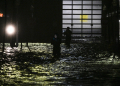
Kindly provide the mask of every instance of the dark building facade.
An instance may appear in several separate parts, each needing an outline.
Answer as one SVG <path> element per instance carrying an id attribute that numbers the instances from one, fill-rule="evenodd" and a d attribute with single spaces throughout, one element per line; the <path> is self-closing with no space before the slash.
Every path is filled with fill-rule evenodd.
<path id="1" fill-rule="evenodd" d="M 50 42 L 52 37 L 55 32 L 57 32 L 60 36 L 61 34 L 61 27 L 62 29 L 61 20 L 61 7 L 62 9 L 61 5 L 61 1 L 59 0 L 30 0 L 32 1 L 28 0 L 23 0 L 19 6 L 20 13 L 22 13 L 19 17 L 19 28 L 20 26 L 19 30 L 21 30 L 20 33 L 20 38 L 21 36 L 20 40 L 26 42 L 24 41 L 33 42 Z"/>
<path id="2" fill-rule="evenodd" d="M 114 46 L 115 47 L 117 48 L 115 49 L 119 49 L 119 35 L 120 37 L 119 30 L 119 13 L 120 15 L 119 10 L 119 0 L 103 0 L 102 4 L 103 3 L 102 7 L 103 5 L 102 16 L 102 20 L 101 18 L 102 26 L 102 34 L 104 41 L 105 42 L 106 42 Z"/>
<path id="3" fill-rule="evenodd" d="M 14 37 L 14 40 L 18 39 L 18 42 L 50 42 L 53 35 L 53 34 L 57 32 L 60 36 L 60 37 L 64 39 L 63 34 L 67 27 L 71 27 L 70 28 L 73 33 L 72 36 L 72 40 L 78 40 L 83 37 L 102 37 L 104 41 L 117 43 L 119 42 L 119 0 L 1 0 L 2 3 L 5 3 L 1 5 L 1 10 L 3 10 L 4 15 L 6 11 L 6 19 L 5 21 L 5 18 L 1 18 L 0 22 L 6 21 L 6 23 L 6 25 L 10 23 L 15 25 L 17 29 L 15 29 L 19 32 L 14 35 L 18 35 Z M 10 37 L 6 34 L 5 37 L 5 42 L 9 42 Z M 1 22 L 1 30 L 5 30 L 3 29 L 5 25 L 4 23 L 2 24 Z M 1 35 L 1 39 L 2 41 L 2 37 Z"/>

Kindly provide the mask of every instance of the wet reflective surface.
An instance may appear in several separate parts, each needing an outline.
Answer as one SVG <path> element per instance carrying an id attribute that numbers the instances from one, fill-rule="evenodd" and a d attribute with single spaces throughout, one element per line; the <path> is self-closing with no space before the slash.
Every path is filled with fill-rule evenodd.
<path id="1" fill-rule="evenodd" d="M 120 61 L 117 54 L 113 60 L 114 53 L 110 53 L 105 49 L 107 48 L 104 49 L 103 45 L 97 44 L 71 44 L 71 48 L 67 49 L 64 44 L 61 44 L 61 55 L 59 59 L 54 60 L 53 56 L 52 55 L 52 46 L 48 43 L 49 44 L 43 43 L 29 43 L 29 45 L 30 51 L 24 42 L 22 51 L 19 46 L 18 48 L 14 47 L 13 49 L 9 47 L 9 44 L 6 44 L 4 56 L 2 57 L 1 55 L 0 60 L 0 67 L 1 65 L 0 74 L 1 74 L 0 79 L 0 84 L 3 85 L 10 85 L 15 86 L 13 85 L 20 86 L 18 85 L 41 86 L 90 86 L 119 86 L 120 82 L 119 83 L 120 77 Z"/>

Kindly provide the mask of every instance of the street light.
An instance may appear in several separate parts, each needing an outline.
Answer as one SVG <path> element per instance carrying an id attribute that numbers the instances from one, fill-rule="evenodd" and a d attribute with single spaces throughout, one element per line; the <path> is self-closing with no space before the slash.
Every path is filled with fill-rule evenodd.
<path id="1" fill-rule="evenodd" d="M 15 47 L 15 43 L 14 36 L 16 31 L 14 26 L 12 25 L 8 25 L 6 28 L 6 33 L 11 37 L 10 42 L 10 44 L 11 48 Z"/>
<path id="2" fill-rule="evenodd" d="M 8 35 L 12 35 L 15 34 L 15 27 L 13 25 L 9 25 L 6 27 L 6 31 Z"/>

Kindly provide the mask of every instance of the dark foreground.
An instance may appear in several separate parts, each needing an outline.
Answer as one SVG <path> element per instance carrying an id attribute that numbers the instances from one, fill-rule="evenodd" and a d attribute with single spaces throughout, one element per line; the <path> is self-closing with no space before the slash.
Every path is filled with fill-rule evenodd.
<path id="1" fill-rule="evenodd" d="M 6 43 L 6 48 L 4 56 L 0 56 L 0 67 L 1 65 L 0 72 L 0 85 L 17 86 L 25 85 L 30 86 L 119 86 L 120 82 L 120 64 L 119 55 L 114 55 L 114 54 L 110 47 L 104 47 L 107 45 L 95 44 L 71 44 L 71 48 L 67 49 L 63 43 L 61 46 L 61 55 L 58 59 L 54 59 L 52 55 L 52 46 L 49 44 L 42 44 L 36 43 L 32 44 L 29 44 L 29 50 L 24 43 L 22 51 L 18 48 L 11 49 Z"/>

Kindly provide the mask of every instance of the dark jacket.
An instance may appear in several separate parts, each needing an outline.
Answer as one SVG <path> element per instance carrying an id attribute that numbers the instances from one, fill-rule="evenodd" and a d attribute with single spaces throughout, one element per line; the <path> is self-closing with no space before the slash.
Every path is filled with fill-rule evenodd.
<path id="1" fill-rule="evenodd" d="M 61 42 L 61 40 L 57 35 L 57 38 L 53 37 L 51 43 L 53 46 L 53 55 L 55 56 L 56 55 L 60 55 L 60 50 L 61 50 L 60 46 Z"/>
<path id="2" fill-rule="evenodd" d="M 61 39 L 59 38 L 54 38 L 54 36 L 51 42 L 51 43 L 53 46 L 54 47 L 60 47 L 61 41 Z"/>
<path id="3" fill-rule="evenodd" d="M 64 33 L 64 36 L 65 34 L 67 39 L 71 39 L 71 37 L 72 31 L 71 31 L 67 29 Z"/>

